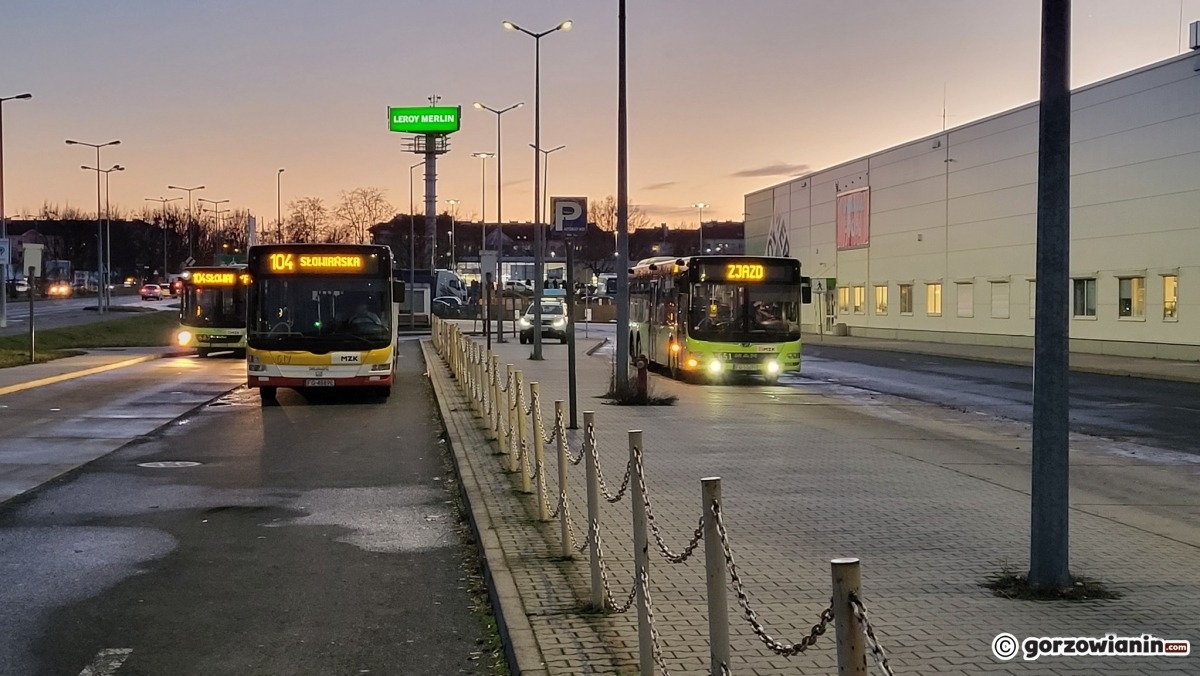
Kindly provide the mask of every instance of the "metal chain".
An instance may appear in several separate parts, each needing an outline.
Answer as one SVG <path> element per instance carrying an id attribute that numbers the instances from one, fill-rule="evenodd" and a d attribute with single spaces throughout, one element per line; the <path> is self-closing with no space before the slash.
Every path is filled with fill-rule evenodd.
<path id="1" fill-rule="evenodd" d="M 521 441 L 520 448 L 522 459 L 523 468 L 526 473 L 532 479 L 536 477 L 536 469 L 532 461 L 531 463 L 528 445 L 528 440 L 526 439 Z"/>
<path id="2" fill-rule="evenodd" d="M 735 592 L 741 607 L 754 632 L 766 646 L 778 655 L 792 656 L 803 652 L 816 643 L 818 637 L 824 634 L 828 623 L 834 619 L 832 603 L 820 613 L 818 624 L 813 625 L 809 635 L 801 638 L 799 642 L 789 644 L 781 643 L 769 635 L 750 606 L 750 601 L 738 572 L 721 514 L 720 504 L 714 500 L 711 507 L 722 543 L 727 568 L 734 584 Z"/>
<path id="3" fill-rule="evenodd" d="M 539 463 L 537 464 L 541 465 L 543 470 L 540 474 L 540 479 L 538 479 L 539 487 L 539 498 L 543 503 L 547 505 L 549 504 L 548 497 L 548 490 L 545 478 L 544 465 L 545 464 Z M 535 477 L 530 478 L 535 478 L 538 473 L 535 471 Z"/>
<path id="4" fill-rule="evenodd" d="M 605 500 L 610 503 L 614 504 L 620 501 L 628 488 L 631 474 L 632 465 L 628 462 L 625 469 L 625 473 L 620 487 L 616 495 L 610 494 L 605 481 L 599 458 L 597 453 L 596 457 L 596 465 L 597 479 Z M 593 454 L 597 452 L 594 443 L 591 447 Z"/>
<path id="5" fill-rule="evenodd" d="M 666 665 L 663 657 L 660 639 L 654 620 L 653 604 L 649 584 L 648 573 L 645 568 L 640 568 L 638 578 L 643 591 L 646 604 L 647 616 L 650 627 L 654 660 L 664 676 L 670 676 L 670 673 Z"/>
<path id="6" fill-rule="evenodd" d="M 555 413 L 554 424 L 553 422 L 554 431 L 547 437 L 543 426 L 541 430 L 543 438 L 545 444 L 550 444 L 561 434 L 564 427 L 564 422 L 562 410 L 556 409 Z M 539 424 L 542 422 L 539 416 Z"/>
<path id="7" fill-rule="evenodd" d="M 865 607 L 855 593 L 851 593 L 849 599 L 852 610 L 859 623 L 860 627 L 868 642 L 874 661 L 884 672 L 888 676 L 894 676 L 886 654 L 879 642 L 869 621 Z"/>
<path id="8" fill-rule="evenodd" d="M 666 544 L 656 521 L 645 480 L 645 474 L 641 449 L 635 448 L 635 456 L 637 460 L 638 478 L 648 521 L 660 552 L 670 563 L 681 564 L 687 561 L 692 555 L 703 537 L 703 531 L 704 519 L 701 517 L 691 539 L 684 549 L 681 554 L 674 554 Z"/>
<path id="9" fill-rule="evenodd" d="M 636 594 L 637 587 L 636 580 L 622 605 L 618 606 L 613 596 L 608 578 L 608 569 L 606 559 L 604 558 L 599 531 L 599 525 L 597 520 L 593 519 L 590 523 L 589 538 L 595 545 L 600 566 L 602 583 L 607 609 L 617 614 L 622 614 L 626 612 L 632 607 Z"/>
<path id="10" fill-rule="evenodd" d="M 565 491 L 560 491 L 557 501 L 553 509 L 549 514 L 549 519 L 557 519 L 565 503 L 566 499 Z M 543 493 L 545 493 L 545 484 L 543 480 Z"/>
<path id="11" fill-rule="evenodd" d="M 578 457 L 571 455 L 569 447 L 567 451 L 568 459 L 571 465 L 577 465 L 581 463 L 586 456 L 587 447 L 595 448 L 595 426 L 593 424 L 585 429 L 584 441 L 580 449 Z"/>

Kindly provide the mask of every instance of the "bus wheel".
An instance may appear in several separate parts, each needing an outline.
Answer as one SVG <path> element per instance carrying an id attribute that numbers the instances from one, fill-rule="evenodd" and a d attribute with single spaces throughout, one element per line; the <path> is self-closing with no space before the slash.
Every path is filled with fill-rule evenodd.
<path id="1" fill-rule="evenodd" d="M 209 348 L 197 348 L 197 356 L 200 358 L 207 358 L 209 355 Z"/>
<path id="2" fill-rule="evenodd" d="M 259 387 L 261 402 L 273 402 L 276 400 L 277 392 L 277 387 L 264 387 Z"/>
<path id="3" fill-rule="evenodd" d="M 391 392 L 392 388 L 389 386 L 380 386 L 374 388 L 374 394 L 378 397 L 382 399 L 386 399 L 390 397 Z"/>

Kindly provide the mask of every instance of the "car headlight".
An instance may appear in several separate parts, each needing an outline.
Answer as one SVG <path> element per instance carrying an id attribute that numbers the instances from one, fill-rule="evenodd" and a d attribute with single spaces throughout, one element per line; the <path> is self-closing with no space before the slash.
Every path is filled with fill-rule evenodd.
<path id="1" fill-rule="evenodd" d="M 553 321 L 552 325 L 557 328 L 561 328 L 565 326 L 565 319 L 557 319 Z"/>
<path id="2" fill-rule="evenodd" d="M 518 325 L 522 328 L 527 328 L 531 327 L 531 322 L 527 318 L 523 317 L 518 320 Z"/>

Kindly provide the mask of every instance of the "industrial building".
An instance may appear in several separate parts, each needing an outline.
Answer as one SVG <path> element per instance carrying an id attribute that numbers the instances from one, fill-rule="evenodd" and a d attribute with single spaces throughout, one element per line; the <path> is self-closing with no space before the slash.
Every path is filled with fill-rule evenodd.
<path id="1" fill-rule="evenodd" d="M 805 330 L 898 339 L 1030 347 L 1033 343 L 1034 319 L 1039 105 L 1033 103 L 784 182 L 746 195 L 746 253 L 790 256 L 801 260 L 803 273 L 814 279 L 814 304 L 804 308 Z M 1072 91 L 1070 286 L 1071 347 L 1073 351 L 1200 361 L 1200 51 L 1194 51 Z"/>

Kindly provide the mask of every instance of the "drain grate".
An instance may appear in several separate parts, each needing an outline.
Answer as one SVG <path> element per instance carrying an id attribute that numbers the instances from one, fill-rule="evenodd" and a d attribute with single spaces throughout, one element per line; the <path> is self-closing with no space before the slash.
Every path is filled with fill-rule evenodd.
<path id="1" fill-rule="evenodd" d="M 188 461 L 156 461 L 152 462 L 137 463 L 139 464 L 137 466 L 145 468 L 187 468 L 202 465 L 198 462 Z"/>

